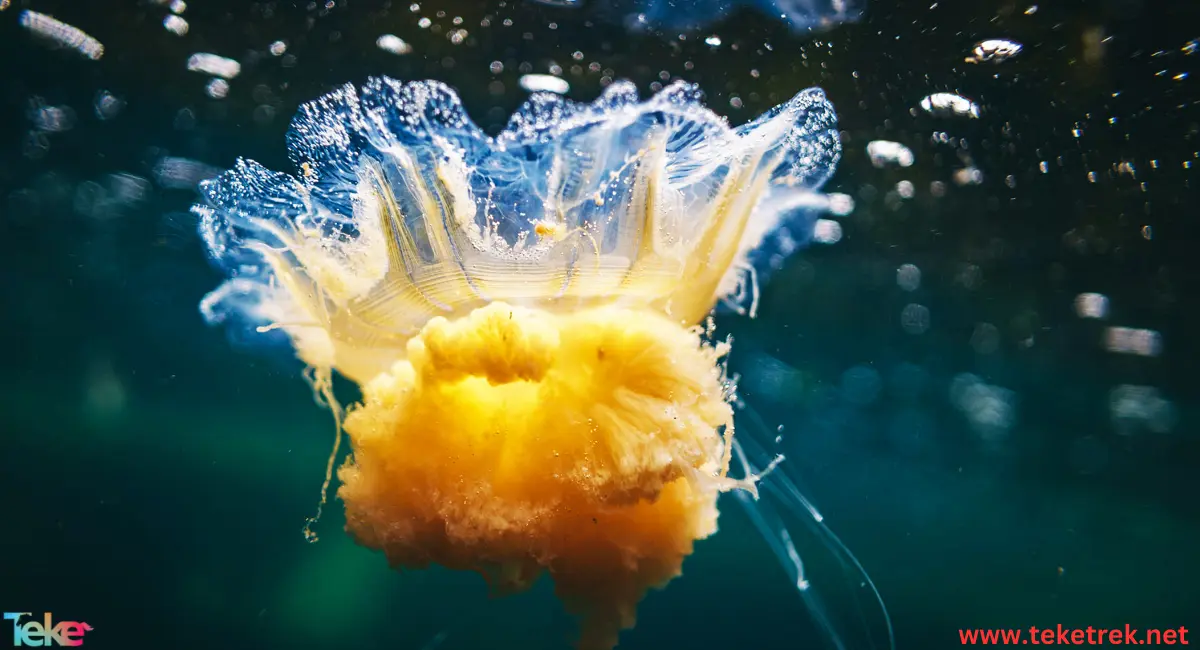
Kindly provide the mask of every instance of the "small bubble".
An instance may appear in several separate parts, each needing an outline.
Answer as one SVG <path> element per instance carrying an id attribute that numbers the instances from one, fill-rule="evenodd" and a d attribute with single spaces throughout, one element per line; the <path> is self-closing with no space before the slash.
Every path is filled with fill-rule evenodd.
<path id="1" fill-rule="evenodd" d="M 37 130 L 49 133 L 59 133 L 71 130 L 74 126 L 76 121 L 76 113 L 68 106 L 49 106 L 42 104 L 40 99 L 34 98 L 29 112 L 29 116 Z"/>
<path id="2" fill-rule="evenodd" d="M 980 107 L 968 98 L 952 93 L 941 92 L 932 94 L 922 99 L 920 105 L 927 112 L 935 116 L 956 116 L 976 118 L 980 116 Z"/>
<path id="3" fill-rule="evenodd" d="M 1083 318 L 1103 319 L 1107 317 L 1109 309 L 1109 300 L 1105 295 L 1098 293 L 1082 293 L 1076 296 L 1074 303 L 1075 312 L 1078 317 Z"/>
<path id="4" fill-rule="evenodd" d="M 904 264 L 897 268 L 897 284 L 902 290 L 911 292 L 916 290 L 920 287 L 921 279 L 921 273 L 919 268 L 912 264 Z"/>
<path id="5" fill-rule="evenodd" d="M 235 60 L 209 53 L 197 53 L 188 58 L 187 65 L 188 70 L 226 79 L 233 79 L 241 73 L 241 64 Z"/>
<path id="6" fill-rule="evenodd" d="M 99 119 L 104 120 L 112 119 L 117 116 L 124 107 L 124 102 L 107 91 L 102 90 L 97 95 L 94 101 L 94 107 L 95 113 Z"/>
<path id="7" fill-rule="evenodd" d="M 953 178 L 955 183 L 961 186 L 972 185 L 977 185 L 983 183 L 983 175 L 982 171 L 974 167 L 967 167 L 955 171 Z"/>
<path id="8" fill-rule="evenodd" d="M 165 29 L 179 36 L 185 36 L 189 30 L 189 25 L 187 20 L 176 14 L 169 14 L 163 21 L 163 25 Z"/>
<path id="9" fill-rule="evenodd" d="M 868 143 L 867 152 L 873 166 L 880 168 L 893 164 L 903 167 L 910 167 L 914 162 L 915 158 L 911 149 L 899 143 L 885 140 L 876 140 Z"/>
<path id="10" fill-rule="evenodd" d="M 1161 333 L 1153 330 L 1124 327 L 1109 327 L 1105 333 L 1105 347 L 1112 352 L 1152 357 L 1160 354 L 1163 346 Z"/>
<path id="11" fill-rule="evenodd" d="M 970 341 L 970 345 L 975 352 L 982 355 L 993 354 L 999 347 L 1000 334 L 997 327 L 989 323 L 978 323 L 972 335 Z"/>
<path id="12" fill-rule="evenodd" d="M 831 193 L 826 196 L 826 209 L 831 215 L 841 217 L 849 215 L 855 208 L 855 203 L 853 198 L 847 194 L 839 193 Z"/>
<path id="13" fill-rule="evenodd" d="M 221 99 L 227 97 L 229 90 L 229 84 L 225 79 L 219 78 L 212 78 L 206 86 L 206 93 L 211 97 L 215 99 Z"/>
<path id="14" fill-rule="evenodd" d="M 1008 39 L 988 39 L 976 44 L 971 55 L 964 60 L 970 63 L 999 63 L 1010 59 L 1018 55 L 1022 49 L 1022 44 Z"/>
<path id="15" fill-rule="evenodd" d="M 824 244 L 834 244 L 841 240 L 843 233 L 841 224 L 836 221 L 825 219 L 817 219 L 814 225 L 813 232 L 813 241 Z"/>
<path id="16" fill-rule="evenodd" d="M 1177 411 L 1173 403 L 1163 397 L 1157 387 L 1125 384 L 1111 389 L 1109 397 L 1110 417 L 1118 433 L 1126 435 L 1132 434 L 1143 428 L 1155 433 L 1166 433 L 1173 429 L 1177 420 Z"/>
<path id="17" fill-rule="evenodd" d="M 925 333 L 930 328 L 930 312 L 928 308 L 923 305 L 912 303 L 905 306 L 901 313 L 901 327 L 907 333 L 917 335 Z"/>
<path id="18" fill-rule="evenodd" d="M 543 91 L 564 94 L 569 91 L 569 85 L 567 81 L 551 75 L 527 74 L 519 78 L 519 83 L 527 92 L 538 92 Z"/>
<path id="19" fill-rule="evenodd" d="M 397 55 L 404 55 L 412 52 L 413 47 L 402 39 L 392 34 L 384 34 L 379 37 L 376 42 L 376 46 L 381 50 Z"/>

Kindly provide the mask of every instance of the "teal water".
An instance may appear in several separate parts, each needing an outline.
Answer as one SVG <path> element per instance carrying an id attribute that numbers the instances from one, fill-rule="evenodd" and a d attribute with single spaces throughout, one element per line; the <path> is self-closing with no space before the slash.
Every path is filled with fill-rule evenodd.
<path id="1" fill-rule="evenodd" d="M 167 155 L 222 169 L 238 155 L 288 169 L 283 134 L 294 107 L 341 83 L 377 74 L 442 80 L 456 87 L 478 123 L 495 131 L 524 97 L 518 76 L 560 66 L 575 98 L 592 100 L 606 77 L 632 79 L 647 96 L 663 71 L 701 84 L 713 109 L 742 124 L 810 84 L 823 87 L 838 110 L 845 153 L 829 189 L 855 198 L 841 242 L 800 251 L 767 284 L 757 320 L 725 315 L 717 324 L 736 338 L 731 368 L 743 375 L 742 394 L 768 428 L 782 424 L 791 473 L 873 578 L 888 606 L 900 648 L 959 648 L 958 629 L 998 626 L 1189 626 L 1199 624 L 1197 471 L 1195 288 L 1196 79 L 1188 76 L 1195 6 L 1128 2 L 1041 4 L 875 3 L 860 22 L 817 35 L 797 34 L 749 11 L 707 29 L 722 42 L 626 32 L 550 6 L 449 3 L 416 11 L 393 3 L 191 3 L 186 38 L 162 30 L 163 6 L 30 2 L 0 11 L 0 54 L 8 62 L 0 109 L 0 323 L 7 342 L 0 405 L 0 487 L 10 510 L 0 530 L 0 608 L 91 623 L 85 647 L 312 648 L 566 648 L 575 630 L 543 581 L 527 594 L 492 600 L 480 578 L 436 569 L 399 573 L 342 534 L 339 508 L 330 508 L 313 546 L 299 532 L 314 509 L 333 427 L 285 356 L 247 352 L 201 321 L 195 305 L 218 282 L 186 213 L 195 193 L 155 171 Z M 821 648 L 822 640 L 774 558 L 732 502 L 723 504 L 722 531 L 699 545 L 680 579 L 646 599 L 620 648 Z M 44 47 L 18 26 L 23 8 L 52 14 L 105 42 L 105 58 L 92 62 Z M 184 62 L 195 51 L 217 52 L 244 62 L 225 99 L 213 99 Z M 1156 330 L 1164 343 L 1157 357 L 1105 350 L 1105 326 Z M 961 92 L 983 107 L 979 119 L 945 120 L 922 112 L 919 101 L 932 92 Z M 995 67 L 963 62 L 976 41 L 997 36 L 1023 42 L 1022 54 Z M 901 141 L 916 154 L 914 166 L 875 168 L 865 152 L 871 140 Z M 34 119 L 44 105 L 72 108 L 72 128 L 48 133 Z M 1088 291 L 1108 297 L 1107 321 L 1079 318 L 1074 301 Z M 374 48 L 382 32 L 411 42 L 414 52 L 400 57 Z M 963 408 L 963 391 L 1000 388 L 986 407 Z M 125 103 L 115 116 L 101 120 L 95 109 L 102 90 Z M 896 281 L 904 263 L 920 268 L 920 287 L 908 291 Z M 955 172 L 978 168 L 982 182 L 958 185 Z M 140 192 L 122 193 L 112 174 L 132 176 Z M 282 38 L 292 59 L 268 52 Z M 459 45 L 447 37 L 457 27 L 470 32 Z M 911 182 L 913 198 L 900 197 L 899 182 Z"/>

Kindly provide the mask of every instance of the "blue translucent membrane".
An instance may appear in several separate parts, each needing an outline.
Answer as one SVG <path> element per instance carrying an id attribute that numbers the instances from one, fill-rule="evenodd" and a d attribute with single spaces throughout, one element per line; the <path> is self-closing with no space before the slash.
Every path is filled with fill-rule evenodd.
<path id="1" fill-rule="evenodd" d="M 252 161 L 239 160 L 234 169 L 200 186 L 208 204 L 197 208 L 210 254 L 232 277 L 201 304 L 208 320 L 284 328 L 310 366 L 335 367 L 352 378 L 366 381 L 404 354 L 404 343 L 434 315 L 455 317 L 495 300 L 553 310 L 605 304 L 644 305 L 694 325 L 718 302 L 737 308 L 752 304 L 757 295 L 755 252 L 785 229 L 800 243 L 813 231 L 812 193 L 831 176 L 840 153 L 834 110 L 819 89 L 807 90 L 738 129 L 703 107 L 697 87 L 678 82 L 640 103 L 632 83 L 613 83 L 591 104 L 576 103 L 550 93 L 534 94 L 496 138 L 488 137 L 468 118 L 455 93 L 443 84 L 372 78 L 359 90 L 349 84 L 301 108 L 289 134 L 290 152 L 300 171 L 297 176 L 271 171 Z"/>

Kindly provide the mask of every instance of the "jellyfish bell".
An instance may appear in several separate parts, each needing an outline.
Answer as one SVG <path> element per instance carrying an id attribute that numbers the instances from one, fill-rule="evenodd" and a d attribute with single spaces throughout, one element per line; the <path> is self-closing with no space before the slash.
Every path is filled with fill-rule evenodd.
<path id="1" fill-rule="evenodd" d="M 811 197 L 832 173 L 841 150 L 832 107 L 819 89 L 810 89 L 738 129 L 701 106 L 698 88 L 678 82 L 642 102 L 631 83 L 614 83 L 592 104 L 576 103 L 552 93 L 535 93 L 497 137 L 488 137 L 468 118 L 455 93 L 444 84 L 373 78 L 359 89 L 349 84 L 301 108 L 288 137 L 298 176 L 276 173 L 248 160 L 201 187 L 208 204 L 196 209 L 209 253 L 231 276 L 201 304 L 205 318 L 285 334 L 351 442 L 352 453 L 338 473 L 349 533 L 362 545 L 382 551 L 394 567 L 442 566 L 479 572 L 498 588 L 522 589 L 547 572 L 561 601 L 581 619 L 580 648 L 611 648 L 634 621 L 641 596 L 677 576 L 696 542 L 716 532 L 719 495 L 744 492 L 756 525 L 765 517 L 754 501 L 778 462 L 762 444 L 742 444 L 734 435 L 734 384 L 724 371 L 729 345 L 702 324 L 719 301 L 737 306 L 756 293 L 752 253 L 779 228 L 810 229 Z M 334 370 L 360 385 L 364 400 L 344 413 L 329 384 Z M 787 536 L 787 525 L 768 513 L 764 532 Z M 782 559 L 795 548 L 776 540 L 771 546 Z"/>

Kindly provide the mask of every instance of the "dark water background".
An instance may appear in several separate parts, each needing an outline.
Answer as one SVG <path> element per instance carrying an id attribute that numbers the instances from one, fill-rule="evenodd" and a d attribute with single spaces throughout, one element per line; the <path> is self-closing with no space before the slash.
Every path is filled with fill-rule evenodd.
<path id="1" fill-rule="evenodd" d="M 861 23 L 801 37 L 750 11 L 684 40 L 623 33 L 570 10 L 509 3 L 408 3 L 195 1 L 186 9 L 187 37 L 163 30 L 164 7 L 127 1 L 16 0 L 0 16 L 0 369 L 0 493 L 8 509 L 0 525 L 0 608 L 89 622 L 86 648 L 420 648 L 444 630 L 443 648 L 564 648 L 573 628 L 542 581 L 529 595 L 489 601 L 481 579 L 437 570 L 400 574 L 341 534 L 338 507 L 321 523 L 322 542 L 305 545 L 299 527 L 312 512 L 333 428 L 289 362 L 230 346 L 224 332 L 203 326 L 195 305 L 221 278 L 206 262 L 187 210 L 195 195 L 154 175 L 164 155 L 224 168 L 240 155 L 289 171 L 283 137 L 294 107 L 342 83 L 375 74 L 443 80 L 458 89 L 475 120 L 494 132 L 525 96 L 517 84 L 522 62 L 540 74 L 559 64 L 575 98 L 591 100 L 606 77 L 633 79 L 646 95 L 660 74 L 701 83 L 713 109 L 743 123 L 810 84 L 824 87 L 839 111 L 845 154 L 830 189 L 856 198 L 840 243 L 803 250 L 767 286 L 758 320 L 721 319 L 736 338 L 733 367 L 745 377 L 742 393 L 769 426 L 783 423 L 792 471 L 875 580 L 888 603 L 901 649 L 957 647 L 957 629 L 992 626 L 1200 626 L 1200 431 L 1197 427 L 1197 168 L 1200 164 L 1200 57 L 1185 46 L 1200 35 L 1198 3 L 1126 0 L 1037 2 L 873 2 Z M 621 648 L 821 648 L 791 586 L 736 509 L 727 504 L 721 533 L 700 545 L 679 581 L 647 598 Z M 17 26 L 26 7 L 81 27 L 107 45 L 100 62 L 46 48 Z M 244 63 L 225 100 L 205 95 L 206 77 L 185 70 L 188 55 L 215 52 Z M 1102 344 L 1108 324 L 1156 330 L 1164 343 L 1155 357 L 1113 353 Z M 918 109 L 922 96 L 959 91 L 984 108 L 977 120 L 933 118 Z M 996 66 L 963 63 L 975 41 L 1000 37 L 1023 43 L 1021 56 Z M 910 168 L 875 169 L 864 149 L 875 138 L 902 142 L 917 155 Z M 30 116 L 39 105 L 73 108 L 73 129 L 41 134 Z M 1080 319 L 1073 302 L 1084 291 L 1108 296 L 1108 321 Z M 995 386 L 988 412 L 962 408 L 962 388 Z M 1114 396 L 1134 395 L 1149 419 L 1114 417 Z M 415 50 L 401 57 L 374 48 L 383 32 L 402 36 Z M 125 104 L 112 119 L 99 119 L 93 107 L 104 90 Z M 918 334 L 901 322 L 908 304 L 927 309 L 928 328 Z M 903 263 L 920 268 L 920 288 L 908 292 L 896 284 Z M 960 187 L 952 175 L 972 164 L 983 182 Z M 114 173 L 144 190 L 130 199 Z M 285 57 L 266 52 L 280 38 L 289 44 Z M 915 188 L 911 200 L 895 194 L 902 179 Z M 458 45 L 446 36 L 460 27 L 469 35 Z"/>

